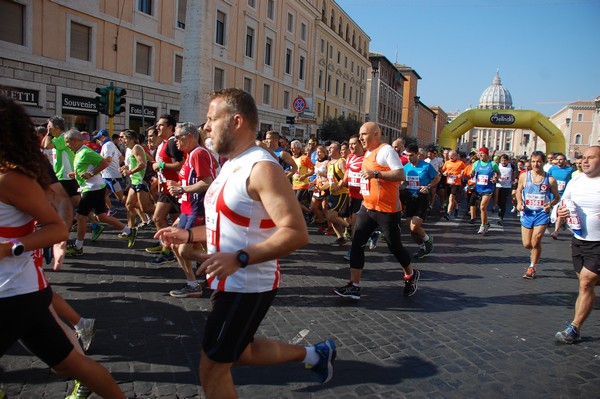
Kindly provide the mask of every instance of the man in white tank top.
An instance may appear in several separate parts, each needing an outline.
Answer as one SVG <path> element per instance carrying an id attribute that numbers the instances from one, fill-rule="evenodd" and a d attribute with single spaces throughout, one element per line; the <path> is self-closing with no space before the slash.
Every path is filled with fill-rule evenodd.
<path id="1" fill-rule="evenodd" d="M 228 160 L 223 166 L 220 173 L 207 190 L 204 201 L 206 225 L 187 229 L 169 227 L 159 230 L 155 236 L 167 244 L 206 241 L 208 253 L 194 252 L 194 256 L 203 261 L 198 273 L 206 273 L 209 285 L 216 291 L 212 297 L 213 309 L 206 322 L 201 354 L 200 372 L 201 382 L 207 398 L 237 397 L 230 369 L 235 364 L 273 365 L 289 361 L 302 361 L 316 373 L 319 381 L 324 383 L 330 380 L 333 374 L 332 362 L 336 355 L 335 345 L 330 338 L 313 346 L 305 347 L 254 336 L 271 304 L 279 287 L 280 275 L 279 258 L 288 255 L 308 242 L 308 232 L 305 224 L 297 221 L 303 219 L 300 206 L 282 168 L 268 151 L 256 145 L 255 139 L 258 116 L 257 108 L 251 95 L 239 89 L 225 89 L 211 95 L 205 130 L 211 134 L 213 149 Z"/>

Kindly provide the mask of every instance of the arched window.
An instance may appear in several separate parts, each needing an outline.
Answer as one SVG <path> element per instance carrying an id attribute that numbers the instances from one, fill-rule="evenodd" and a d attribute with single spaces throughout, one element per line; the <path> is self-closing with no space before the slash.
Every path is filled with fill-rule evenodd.
<path id="1" fill-rule="evenodd" d="M 577 144 L 582 144 L 582 135 L 578 133 L 575 136 L 575 138 L 574 143 Z"/>

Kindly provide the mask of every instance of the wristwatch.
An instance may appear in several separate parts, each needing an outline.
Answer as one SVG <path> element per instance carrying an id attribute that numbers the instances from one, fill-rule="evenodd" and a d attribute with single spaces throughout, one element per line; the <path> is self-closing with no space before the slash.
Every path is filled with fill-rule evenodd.
<path id="1" fill-rule="evenodd" d="M 248 265 L 249 261 L 249 257 L 248 253 L 242 250 L 238 250 L 236 259 L 240 264 L 240 268 L 244 268 Z"/>
<path id="2" fill-rule="evenodd" d="M 9 242 L 12 244 L 11 251 L 12 256 L 18 256 L 22 255 L 25 249 L 24 246 L 20 241 L 16 240 L 10 240 Z"/>
<path id="3" fill-rule="evenodd" d="M 374 177 L 375 179 L 379 179 L 380 172 L 377 170 L 376 170 L 372 173 L 374 173 Z"/>

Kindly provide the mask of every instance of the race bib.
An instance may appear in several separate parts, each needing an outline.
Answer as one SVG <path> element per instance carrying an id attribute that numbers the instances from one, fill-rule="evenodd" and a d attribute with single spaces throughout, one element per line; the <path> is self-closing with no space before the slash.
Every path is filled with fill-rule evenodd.
<path id="1" fill-rule="evenodd" d="M 454 175 L 448 175 L 446 180 L 448 185 L 454 185 L 456 181 L 457 177 Z"/>
<path id="2" fill-rule="evenodd" d="M 348 173 L 348 186 L 355 187 L 360 187 L 361 179 L 361 177 L 360 172 L 356 172 L 350 171 Z"/>
<path id="3" fill-rule="evenodd" d="M 370 194 L 370 183 L 368 179 L 365 179 L 361 178 L 360 183 L 360 191 L 361 195 L 365 196 L 369 196 Z"/>
<path id="4" fill-rule="evenodd" d="M 487 175 L 479 174 L 481 175 L 477 175 L 477 184 L 480 185 L 488 185 L 489 180 L 489 176 Z"/>
<path id="5" fill-rule="evenodd" d="M 566 182 L 564 181 L 557 180 L 559 181 L 557 181 L 558 185 L 558 191 L 562 192 L 564 191 L 566 186 Z"/>
<path id="6" fill-rule="evenodd" d="M 420 180 L 418 176 L 414 176 L 410 175 L 412 176 L 407 176 L 407 185 L 409 189 L 419 189 L 420 187 Z"/>
<path id="7" fill-rule="evenodd" d="M 543 194 L 531 193 L 525 195 L 525 206 L 531 210 L 540 210 L 544 208 L 545 202 L 545 195 Z"/>

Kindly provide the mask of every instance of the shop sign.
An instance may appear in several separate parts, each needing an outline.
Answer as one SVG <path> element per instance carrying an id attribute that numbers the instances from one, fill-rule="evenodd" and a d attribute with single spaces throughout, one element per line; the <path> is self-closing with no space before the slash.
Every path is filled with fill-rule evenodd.
<path id="1" fill-rule="evenodd" d="M 14 100 L 22 105 L 39 106 L 39 91 L 32 90 L 20 88 L 8 87 L 0 87 L 0 94 L 6 97 L 10 98 Z"/>
<path id="2" fill-rule="evenodd" d="M 95 98 L 89 98 L 71 95 L 63 94 L 62 99 L 62 106 L 63 110 L 80 111 L 80 112 L 97 113 L 97 104 Z"/>
<path id="3" fill-rule="evenodd" d="M 140 105 L 134 104 L 130 104 L 129 111 L 130 116 L 133 117 L 142 117 L 142 106 Z M 144 106 L 144 117 L 150 118 L 152 119 L 156 119 L 157 112 L 157 108 L 156 107 L 152 107 Z"/>

